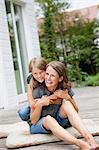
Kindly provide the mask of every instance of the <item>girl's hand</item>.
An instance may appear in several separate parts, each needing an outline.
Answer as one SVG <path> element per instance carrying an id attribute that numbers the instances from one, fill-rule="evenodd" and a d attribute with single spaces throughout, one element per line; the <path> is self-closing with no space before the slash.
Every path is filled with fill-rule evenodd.
<path id="1" fill-rule="evenodd" d="M 55 94 L 51 94 L 53 95 L 48 96 L 52 101 L 53 99 L 53 101 L 58 99 L 58 98 Z"/>
<path id="2" fill-rule="evenodd" d="M 58 97 L 54 94 L 53 94 L 49 96 L 48 97 L 53 101 L 50 101 L 50 104 L 58 104 L 58 105 L 62 103 L 62 99 Z"/>
<path id="3" fill-rule="evenodd" d="M 65 99 L 69 99 L 70 97 L 67 91 L 65 90 L 66 91 L 62 90 L 58 90 L 54 92 L 54 95 L 58 97 L 59 98 Z"/>
<path id="4" fill-rule="evenodd" d="M 49 103 L 51 104 L 55 104 L 59 105 L 62 104 L 62 100 L 63 99 L 60 98 L 52 100 L 53 101 Z"/>
<path id="5" fill-rule="evenodd" d="M 67 91 L 65 90 L 66 91 L 62 90 L 58 90 L 53 93 L 58 97 L 66 100 L 71 102 L 73 106 L 77 112 L 79 111 L 78 107 L 74 99 L 70 97 Z"/>

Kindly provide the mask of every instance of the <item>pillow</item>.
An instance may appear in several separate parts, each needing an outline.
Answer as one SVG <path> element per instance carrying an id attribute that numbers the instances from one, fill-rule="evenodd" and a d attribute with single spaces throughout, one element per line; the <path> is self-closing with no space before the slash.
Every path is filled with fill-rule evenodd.
<path id="1" fill-rule="evenodd" d="M 21 122 L 20 122 L 12 124 L 8 124 L 0 125 L 0 138 L 7 137 L 9 134 L 14 132 L 15 133 L 29 133 L 29 124 L 28 126 L 27 122 L 23 121 Z"/>
<path id="2" fill-rule="evenodd" d="M 9 148 L 16 148 L 28 146 L 41 144 L 46 143 L 59 141 L 61 140 L 57 138 L 52 134 L 28 134 L 30 133 L 25 131 L 27 130 L 25 128 L 23 133 L 23 131 L 21 132 L 15 132 L 14 134 L 14 132 L 8 135 L 6 142 L 6 146 Z M 99 127 L 95 122 L 90 119 L 84 119 L 84 121 L 83 119 L 84 123 L 91 134 L 92 133 L 94 135 L 99 135 Z M 83 137 L 78 133 L 79 132 L 72 127 L 65 129 L 74 136 L 78 138 Z"/>

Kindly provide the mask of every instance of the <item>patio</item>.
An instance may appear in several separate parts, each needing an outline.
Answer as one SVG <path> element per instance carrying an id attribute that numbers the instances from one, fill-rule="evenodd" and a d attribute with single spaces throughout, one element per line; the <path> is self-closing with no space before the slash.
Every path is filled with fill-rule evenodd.
<path id="1" fill-rule="evenodd" d="M 75 95 L 75 99 L 76 99 L 78 104 L 80 108 L 80 114 L 82 118 L 89 118 L 93 120 L 97 123 L 99 124 L 99 86 L 97 87 L 90 87 L 78 88 L 74 88 Z M 72 145 L 65 145 L 65 143 L 63 142 L 54 142 L 56 143 L 41 144 L 43 145 L 32 146 L 18 149 L 21 150 L 51 150 L 49 149 L 56 150 L 69 150 L 76 149 L 76 146 Z M 0 124 L 4 124 L 11 123 L 19 122 L 20 120 L 17 114 L 17 108 L 13 108 L 15 109 L 9 109 L 5 110 L 1 109 L 0 112 Z M 0 139 L 0 150 L 7 150 L 7 149 L 5 145 L 6 138 L 2 138 L 4 139 Z M 99 144 L 99 136 L 94 137 Z"/>

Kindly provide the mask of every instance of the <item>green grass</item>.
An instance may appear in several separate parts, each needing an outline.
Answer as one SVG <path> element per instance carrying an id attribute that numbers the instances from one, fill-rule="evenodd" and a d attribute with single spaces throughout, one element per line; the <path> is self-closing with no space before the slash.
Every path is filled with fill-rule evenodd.
<path id="1" fill-rule="evenodd" d="M 87 80 L 85 82 L 85 86 L 99 86 L 99 73 L 93 76 L 89 76 Z"/>

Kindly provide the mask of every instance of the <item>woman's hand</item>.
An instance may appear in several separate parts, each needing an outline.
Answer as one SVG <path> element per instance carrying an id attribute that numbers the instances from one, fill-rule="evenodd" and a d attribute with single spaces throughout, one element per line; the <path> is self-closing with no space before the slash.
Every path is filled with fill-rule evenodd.
<path id="1" fill-rule="evenodd" d="M 41 101 L 42 106 L 48 106 L 49 105 L 51 100 L 50 99 L 48 96 L 42 96 Z"/>
<path id="2" fill-rule="evenodd" d="M 42 98 L 36 102 L 35 107 L 39 105 L 39 106 L 43 107 L 44 106 L 49 106 L 47 105 L 51 104 L 52 100 L 47 96 L 42 96 Z"/>

